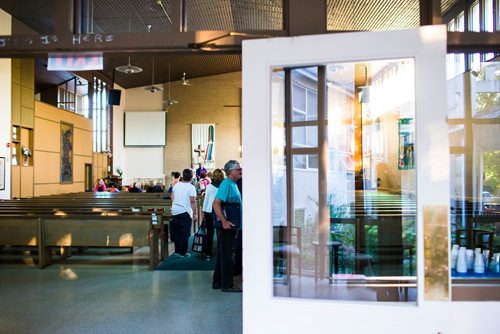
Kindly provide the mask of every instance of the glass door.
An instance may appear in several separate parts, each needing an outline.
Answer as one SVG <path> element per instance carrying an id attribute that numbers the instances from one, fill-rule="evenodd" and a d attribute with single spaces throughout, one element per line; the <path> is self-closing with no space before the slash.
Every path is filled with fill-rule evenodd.
<path id="1" fill-rule="evenodd" d="M 244 247 L 244 331 L 257 332 L 261 323 L 284 331 L 303 332 L 310 330 L 311 324 L 322 331 L 387 333 L 395 323 L 403 323 L 406 332 L 450 332 L 450 324 L 434 316 L 443 305 L 434 301 L 450 301 L 448 263 L 449 233 L 449 162 L 446 111 L 445 63 L 446 35 L 444 26 L 432 26 L 410 31 L 337 34 L 243 42 L 243 136 L 246 194 L 257 194 L 244 197 Z"/>

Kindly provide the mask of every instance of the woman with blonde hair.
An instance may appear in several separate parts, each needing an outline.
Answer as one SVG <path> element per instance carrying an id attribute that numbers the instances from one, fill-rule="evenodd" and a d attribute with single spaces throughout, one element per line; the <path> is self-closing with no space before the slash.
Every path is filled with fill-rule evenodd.
<path id="1" fill-rule="evenodd" d="M 106 186 L 102 178 L 98 179 L 98 180 L 94 189 L 94 192 L 103 192 L 107 190 Z"/>
<path id="2" fill-rule="evenodd" d="M 214 222 L 212 205 L 218 190 L 219 185 L 224 179 L 224 173 L 221 169 L 217 169 L 213 171 L 213 177 L 210 184 L 206 185 L 205 196 L 202 210 L 205 224 L 207 231 L 207 235 L 208 239 L 207 246 L 205 252 L 205 256 L 207 260 L 211 260 L 213 243 L 214 231 Z"/>

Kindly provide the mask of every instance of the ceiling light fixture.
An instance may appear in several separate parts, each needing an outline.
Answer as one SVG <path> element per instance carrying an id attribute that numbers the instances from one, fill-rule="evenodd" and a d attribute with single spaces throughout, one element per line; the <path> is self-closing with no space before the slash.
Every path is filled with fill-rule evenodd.
<path id="1" fill-rule="evenodd" d="M 152 85 L 148 86 L 147 85 L 144 89 L 152 93 L 155 93 L 159 91 L 163 91 L 163 88 L 159 87 L 160 86 L 155 86 L 154 81 L 154 55 L 152 58 Z"/>
<path id="2" fill-rule="evenodd" d="M 182 78 L 181 77 L 182 83 L 182 85 L 187 86 L 191 86 L 193 85 L 189 82 L 190 81 L 186 79 L 186 72 L 184 72 Z"/>
<path id="3" fill-rule="evenodd" d="M 178 101 L 171 99 L 170 93 L 171 89 L 170 76 L 171 72 L 170 63 L 169 61 L 169 66 L 168 71 L 169 75 L 168 86 L 168 99 L 162 102 L 166 105 L 169 106 L 179 103 L 178 102 Z"/>
<path id="4" fill-rule="evenodd" d="M 167 12 L 162 2 L 162 0 L 155 0 L 156 4 L 160 6 L 162 9 L 166 17 L 171 24 L 172 24 L 172 19 L 171 21 L 170 17 Z"/>
<path id="5" fill-rule="evenodd" d="M 130 59 L 130 55 L 128 58 L 128 65 L 127 65 L 116 67 L 116 70 L 123 73 L 128 74 L 132 74 L 139 73 L 143 71 L 143 69 L 139 67 L 131 65 Z"/>

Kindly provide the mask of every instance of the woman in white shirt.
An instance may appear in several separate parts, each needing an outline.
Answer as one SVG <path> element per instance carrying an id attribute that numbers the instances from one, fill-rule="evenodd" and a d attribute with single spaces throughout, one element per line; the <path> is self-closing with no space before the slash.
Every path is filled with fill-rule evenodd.
<path id="1" fill-rule="evenodd" d="M 182 181 L 177 183 L 173 188 L 171 197 L 172 199 L 172 206 L 171 210 L 172 214 L 172 219 L 170 225 L 170 233 L 171 239 L 174 243 L 175 247 L 175 255 L 182 257 L 189 257 L 191 253 L 188 253 L 188 242 L 190 235 L 192 221 L 197 220 L 196 205 L 196 198 L 197 194 L 194 186 L 190 184 L 192 173 L 191 169 L 185 169 L 183 172 Z"/>
<path id="2" fill-rule="evenodd" d="M 220 184 L 224 178 L 224 172 L 220 169 L 216 169 L 213 173 L 213 177 L 210 184 L 208 184 L 204 193 L 205 198 L 204 199 L 202 211 L 207 231 L 208 240 L 205 255 L 206 259 L 210 261 L 212 254 L 214 231 L 214 215 L 212 206 Z"/>

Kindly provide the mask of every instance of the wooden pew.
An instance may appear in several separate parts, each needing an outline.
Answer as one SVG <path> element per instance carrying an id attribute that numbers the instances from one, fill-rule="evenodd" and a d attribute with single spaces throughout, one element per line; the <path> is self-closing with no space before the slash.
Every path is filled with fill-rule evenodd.
<path id="1" fill-rule="evenodd" d="M 65 216 L 43 215 L 29 215 L 25 214 L 13 215 L 0 214 L 0 245 L 37 247 L 39 257 L 38 266 L 42 269 L 51 263 L 51 247 L 102 247 L 137 247 L 150 246 L 149 269 L 152 270 L 156 268 L 160 260 L 165 259 L 168 254 L 168 228 L 163 222 L 163 216 L 157 215 L 158 224 L 151 224 L 151 215 L 127 215 L 105 216 L 93 214 L 69 214 Z"/>
<path id="2" fill-rule="evenodd" d="M 55 246 L 60 247 L 137 247 L 150 246 L 149 267 L 150 270 L 154 270 L 158 265 L 160 258 L 160 253 L 158 244 L 160 237 L 160 233 L 162 229 L 161 224 L 156 228 L 151 223 L 151 217 L 144 215 L 108 216 L 86 215 L 70 215 L 66 216 L 55 216 L 43 218 L 42 233 L 42 245 L 44 254 L 49 258 L 50 248 Z M 162 248 L 166 247 L 166 243 L 162 242 Z"/>
<path id="3" fill-rule="evenodd" d="M 38 247 L 38 265 L 40 269 L 47 265 L 47 259 L 44 255 L 42 237 L 42 229 L 43 219 L 37 216 L 17 215 L 2 215 L 0 218 L 0 245 L 5 246 L 21 246 Z"/>
<path id="4" fill-rule="evenodd" d="M 131 247 L 150 246 L 150 269 L 154 269 L 158 263 L 158 259 L 164 259 L 168 254 L 168 226 L 162 222 L 167 222 L 171 214 L 170 209 L 172 203 L 162 198 L 163 193 L 130 193 L 123 195 L 108 193 L 76 193 L 53 196 L 8 200 L 0 200 L 0 245 L 25 246 L 34 246 L 38 247 L 40 258 L 39 267 L 43 268 L 50 263 L 50 247 L 63 247 L 69 251 L 72 246 L 85 247 Z M 151 224 L 152 214 L 159 220 L 157 225 Z M 161 247 L 158 247 L 158 241 L 161 241 Z"/>

